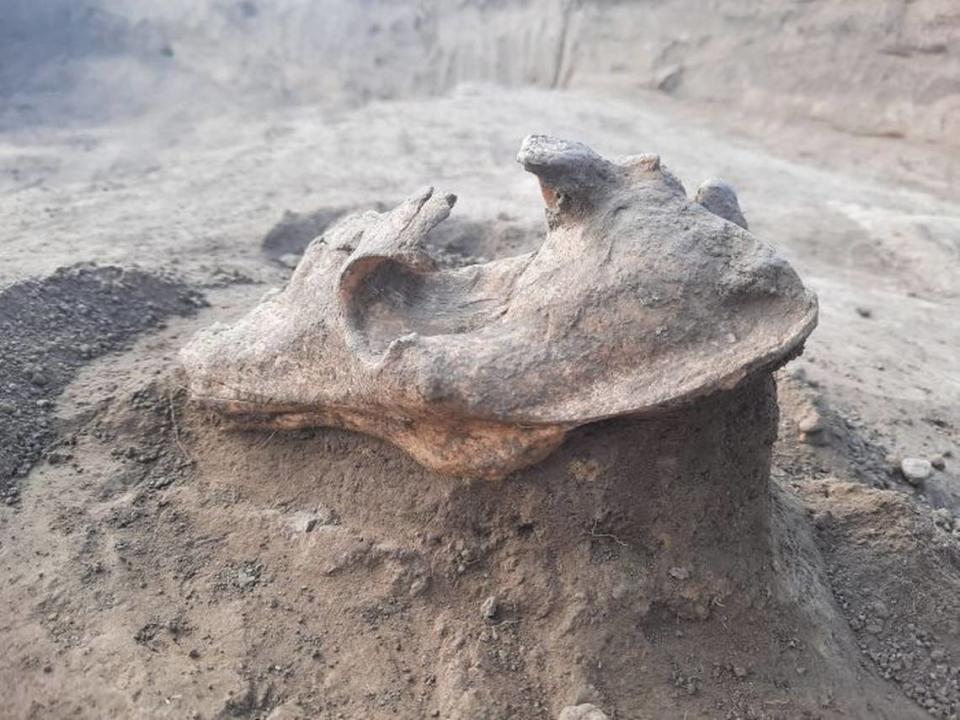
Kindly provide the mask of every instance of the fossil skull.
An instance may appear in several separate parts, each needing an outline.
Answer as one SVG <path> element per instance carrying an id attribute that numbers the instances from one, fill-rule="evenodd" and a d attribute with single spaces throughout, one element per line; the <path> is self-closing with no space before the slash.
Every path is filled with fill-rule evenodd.
<path id="1" fill-rule="evenodd" d="M 238 323 L 205 329 L 180 353 L 192 397 L 240 425 L 279 428 L 337 426 L 378 436 L 398 445 L 423 464 L 444 473 L 495 478 L 544 458 L 577 426 L 620 415 L 652 416 L 735 386 L 750 375 L 768 373 L 798 353 L 817 320 L 817 301 L 783 259 L 746 229 L 733 189 L 721 181 L 709 181 L 698 194 L 703 203 L 689 200 L 680 182 L 652 154 L 607 160 L 584 145 L 543 136 L 526 137 L 517 159 L 540 180 L 549 231 L 540 249 L 527 254 L 459 268 L 440 268 L 425 248 L 427 233 L 449 216 L 456 197 L 427 188 L 385 213 L 370 212 L 349 216 L 311 243 L 284 290 L 265 299 Z"/>

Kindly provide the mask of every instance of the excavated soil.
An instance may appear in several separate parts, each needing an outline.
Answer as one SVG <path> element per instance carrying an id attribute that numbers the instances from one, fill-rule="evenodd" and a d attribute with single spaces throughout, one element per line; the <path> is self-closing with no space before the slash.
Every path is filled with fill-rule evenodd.
<path id="1" fill-rule="evenodd" d="M 554 718 L 564 706 L 591 702 L 613 718 L 950 718 L 960 709 L 959 539 L 949 518 L 916 504 L 863 440 L 797 374 L 780 373 L 782 415 L 770 491 L 747 472 L 746 457 L 763 458 L 773 439 L 763 431 L 769 411 L 748 399 L 714 397 L 695 415 L 655 422 L 612 421 L 580 429 L 548 461 L 497 484 L 433 476 L 390 445 L 335 429 L 284 433 L 228 432 L 187 401 L 180 387 L 175 352 L 209 317 L 230 318 L 254 302 L 262 288 L 234 285 L 209 291 L 212 307 L 191 319 L 174 319 L 126 352 L 89 361 L 59 399 L 54 424 L 56 444 L 31 475 L 19 507 L 6 513 L 0 534 L 0 565 L 8 579 L 2 594 L 7 717 L 334 718 Z M 799 443 L 797 425 L 814 409 L 823 414 L 831 440 L 826 446 Z M 665 473 L 652 464 L 648 447 L 669 458 L 667 438 L 680 438 L 682 466 Z M 759 450 L 730 455 L 731 443 L 756 443 Z"/>
<path id="2" fill-rule="evenodd" d="M 958 17 L 952 0 L 748 4 L 600 0 L 299 2 L 12 0 L 0 25 L 0 644 L 0 718 L 419 720 L 903 719 L 960 717 L 960 454 L 958 123 Z M 687 464 L 661 474 L 646 450 L 678 436 L 677 417 L 653 425 L 622 420 L 582 428 L 547 462 L 495 484 L 437 478 L 385 443 L 332 429 L 287 433 L 228 432 L 191 405 L 180 384 L 175 355 L 197 329 L 239 317 L 286 277 L 309 238 L 346 211 L 387 206 L 428 183 L 461 196 L 454 214 L 430 241 L 450 266 L 530 250 L 544 233 L 538 188 L 513 163 L 521 137 L 533 131 L 582 140 L 606 155 L 657 152 L 690 190 L 710 175 L 734 182 L 752 231 L 778 248 L 821 299 L 821 322 L 802 355 L 777 374 L 780 431 L 775 441 L 761 429 L 771 409 L 749 394 L 710 400 L 701 409 L 717 433 L 702 449 L 742 441 L 773 458 L 770 487 L 727 451 L 687 453 Z M 898 468 L 904 456 L 934 461 L 930 477 L 909 484 Z M 606 715 L 560 713 L 590 703 Z"/>

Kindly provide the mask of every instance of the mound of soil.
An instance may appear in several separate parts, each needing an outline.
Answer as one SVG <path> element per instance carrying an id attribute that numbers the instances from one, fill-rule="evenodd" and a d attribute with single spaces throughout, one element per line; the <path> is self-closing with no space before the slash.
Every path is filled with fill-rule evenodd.
<path id="1" fill-rule="evenodd" d="M 173 355 L 198 320 L 180 320 L 123 356 L 107 356 L 84 370 L 63 396 L 59 409 L 71 462 L 36 466 L 19 511 L 0 522 L 0 567 L 14 580 L 0 592 L 9 661 L 0 678 L 13 691 L 7 701 L 17 717 L 243 718 L 520 720 L 557 718 L 565 708 L 593 704 L 611 720 L 647 717 L 730 718 L 948 718 L 956 713 L 957 637 L 953 599 L 960 591 L 957 535 L 901 493 L 797 469 L 796 458 L 820 448 L 797 444 L 796 417 L 783 418 L 770 497 L 754 471 L 731 472 L 730 443 L 768 445 L 763 408 L 747 396 L 698 443 L 725 450 L 652 464 L 648 448 L 669 459 L 662 422 L 613 421 L 582 428 L 548 461 L 497 484 L 436 477 L 387 444 L 336 429 L 286 433 L 228 432 L 184 402 Z M 690 415 L 693 437 L 706 430 Z"/>
<path id="2" fill-rule="evenodd" d="M 857 483 L 811 483 L 805 495 L 819 546 L 829 569 L 829 577 L 838 604 L 854 632 L 860 649 L 878 675 L 897 684 L 903 692 L 936 718 L 956 718 L 960 704 L 960 602 L 956 590 L 960 585 L 960 548 L 950 515 L 917 506 L 901 493 L 868 492 Z"/>
<path id="3" fill-rule="evenodd" d="M 103 354 L 126 347 L 132 338 L 146 329 L 155 327 L 171 314 L 187 314 L 204 304 L 202 297 L 171 277 L 147 273 L 137 269 L 82 264 L 59 270 L 47 277 L 20 282 L 0 290 L 0 415 L 0 493 L 9 505 L 17 501 L 16 479 L 24 477 L 54 437 L 52 413 L 56 398 L 73 378 L 80 367 Z"/>

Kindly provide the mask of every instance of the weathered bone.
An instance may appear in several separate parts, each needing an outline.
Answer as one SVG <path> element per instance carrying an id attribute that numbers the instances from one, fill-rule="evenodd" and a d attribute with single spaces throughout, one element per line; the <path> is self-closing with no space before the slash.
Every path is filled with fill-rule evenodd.
<path id="1" fill-rule="evenodd" d="M 695 197 L 696 201 L 715 214 L 736 224 L 743 228 L 748 229 L 747 222 L 742 213 L 737 196 L 732 186 L 720 179 L 714 178 L 709 178 L 698 187 Z"/>
<path id="2" fill-rule="evenodd" d="M 419 462 L 444 473 L 496 478 L 544 458 L 577 426 L 620 415 L 652 416 L 735 386 L 750 375 L 768 373 L 798 353 L 817 320 L 817 304 L 790 266 L 745 229 L 733 189 L 714 181 L 697 203 L 689 201 L 681 184 L 652 154 L 612 162 L 581 144 L 533 135 L 523 141 L 518 160 L 541 180 L 550 232 L 535 253 L 452 269 L 439 269 L 424 247 L 427 233 L 448 216 L 456 198 L 426 188 L 387 213 L 370 212 L 348 217 L 311 243 L 285 289 L 264 301 L 231 327 L 215 326 L 197 336 L 181 353 L 193 397 L 241 425 L 283 428 L 338 426 L 383 437 L 406 450 Z"/>

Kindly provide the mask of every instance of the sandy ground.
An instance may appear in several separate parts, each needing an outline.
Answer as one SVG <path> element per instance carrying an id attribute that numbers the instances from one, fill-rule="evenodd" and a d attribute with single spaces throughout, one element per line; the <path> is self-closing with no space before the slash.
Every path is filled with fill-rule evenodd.
<path id="1" fill-rule="evenodd" d="M 883 182 L 914 148 L 883 138 L 852 149 L 846 136 L 810 127 L 799 149 L 820 148 L 814 160 L 778 156 L 717 120 L 705 119 L 703 107 L 688 107 L 653 96 L 627 101 L 594 94 L 500 90 L 488 86 L 462 88 L 450 98 L 373 104 L 351 112 L 312 107 L 284 110 L 265 116 L 143 123 L 42 135 L 30 143 L 15 136 L 2 150 L 10 165 L 35 169 L 6 174 L 3 278 L 9 280 L 85 259 L 176 268 L 188 276 L 207 280 L 217 268 L 277 283 L 283 276 L 263 266 L 259 242 L 285 210 L 310 211 L 325 207 L 354 207 L 394 201 L 426 183 L 458 194 L 457 216 L 484 221 L 502 213 L 519 221 L 535 222 L 541 213 L 535 183 L 512 161 L 521 138 L 532 130 L 579 138 L 608 154 L 656 151 L 691 189 L 708 176 L 724 176 L 738 187 L 751 228 L 776 245 L 821 297 L 822 323 L 798 367 L 830 391 L 830 402 L 871 429 L 891 452 L 926 456 L 956 450 L 960 385 L 955 354 L 959 342 L 957 268 L 960 209 L 940 194 Z M 959 509 L 948 473 L 931 483 L 939 503 Z M 790 143 L 792 131 L 771 130 L 761 137 L 765 146 Z M 839 144 L 852 156 L 846 167 L 829 151 Z M 933 175 L 931 187 L 950 180 Z"/>
<path id="2" fill-rule="evenodd" d="M 612 718 L 956 717 L 960 709 L 960 545 L 953 523 L 960 510 L 960 221 L 955 150 L 929 138 L 854 135 L 833 123 L 769 116 L 668 93 L 611 86 L 552 90 L 465 83 L 439 96 L 345 104 L 334 99 L 213 113 L 179 103 L 124 120 L 8 125 L 0 138 L 0 289 L 84 260 L 173 272 L 211 306 L 130 325 L 151 330 L 132 345 L 125 335 L 62 367 L 57 385 L 30 390 L 56 437 L 0 514 L 0 636 L 6 649 L 0 672 L 7 693 L 0 717 L 397 718 L 554 718 L 565 705 L 593 702 Z M 511 512 L 502 513 L 488 488 L 438 481 L 388 446 L 330 430 L 282 436 L 223 433 L 187 404 L 176 381 L 176 351 L 199 326 L 240 315 L 290 272 L 261 253 L 261 240 L 286 212 L 391 203 L 427 183 L 459 195 L 456 217 L 534 225 L 543 218 L 537 183 L 513 162 L 520 139 L 532 131 L 580 139 L 606 155 L 656 151 L 690 190 L 711 175 L 735 184 L 752 231 L 775 245 L 820 297 L 821 322 L 802 355 L 779 375 L 782 415 L 775 454 L 768 605 L 732 595 L 704 619 L 622 603 L 623 578 L 642 571 L 650 556 L 626 526 L 597 529 L 588 503 L 570 526 L 571 542 L 535 513 L 539 481 L 573 493 L 594 487 L 599 508 L 620 487 L 604 430 L 576 438 L 540 476 L 527 476 L 509 491 Z M 942 468 L 916 488 L 902 480 L 894 457 L 943 458 Z M 816 409 L 825 427 L 813 444 L 801 442 L 800 422 Z M 490 594 L 499 596 L 503 613 L 491 624 L 477 610 Z"/>

